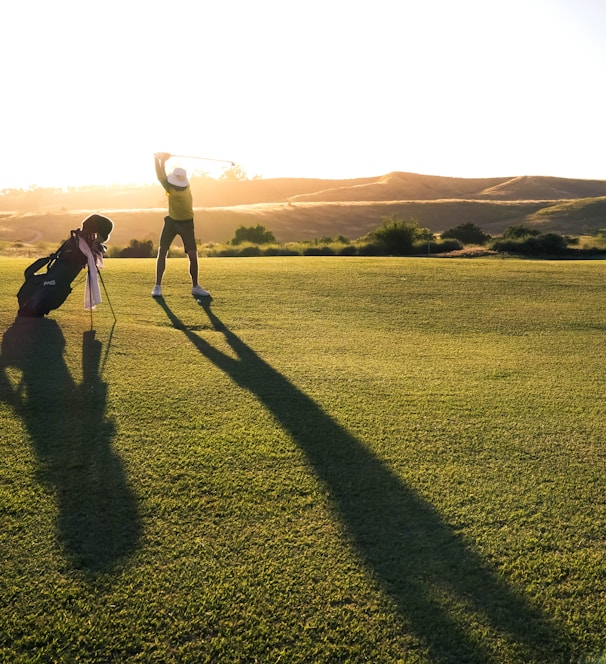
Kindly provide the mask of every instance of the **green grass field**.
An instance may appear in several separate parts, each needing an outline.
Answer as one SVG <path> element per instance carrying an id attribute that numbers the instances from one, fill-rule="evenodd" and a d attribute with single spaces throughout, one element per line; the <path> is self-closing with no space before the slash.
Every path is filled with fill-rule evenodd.
<path id="1" fill-rule="evenodd" d="M 26 259 L 1 258 L 0 329 L 3 336 L 0 359 L 0 662 L 213 662 L 604 663 L 606 614 L 605 509 L 606 264 L 599 262 L 554 261 L 339 258 L 202 259 L 200 282 L 214 293 L 212 306 L 204 310 L 189 295 L 185 259 L 169 259 L 162 301 L 152 300 L 153 260 L 107 260 L 103 276 L 117 319 L 115 326 L 106 297 L 92 319 L 83 309 L 82 281 L 62 307 L 41 320 L 14 319 Z"/>

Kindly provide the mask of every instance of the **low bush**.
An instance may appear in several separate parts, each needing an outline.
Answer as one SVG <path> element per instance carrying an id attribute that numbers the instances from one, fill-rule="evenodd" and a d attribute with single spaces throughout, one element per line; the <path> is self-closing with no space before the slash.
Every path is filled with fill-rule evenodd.
<path id="1" fill-rule="evenodd" d="M 420 254 L 424 253 L 433 254 L 447 253 L 453 251 L 459 250 L 463 248 L 463 244 L 457 239 L 449 239 L 445 240 L 440 240 L 418 243 L 415 244 L 416 253 Z"/>
<path id="2" fill-rule="evenodd" d="M 458 240 L 464 244 L 484 245 L 489 240 L 491 236 L 483 231 L 481 228 L 472 223 L 465 223 L 444 231 L 441 235 L 442 239 L 454 239 Z"/>
<path id="3" fill-rule="evenodd" d="M 242 257 L 254 257 L 261 256 L 262 252 L 259 246 L 254 245 L 250 245 L 244 247 L 240 250 L 238 255 Z"/>
<path id="4" fill-rule="evenodd" d="M 333 256 L 337 254 L 334 249 L 328 246 L 322 246 L 320 247 L 308 247 L 303 251 L 303 255 L 308 256 Z"/>
<path id="5" fill-rule="evenodd" d="M 120 251 L 120 257 L 127 258 L 149 258 L 154 256 L 154 249 L 152 240 L 142 241 L 131 239 L 129 246 Z"/>
<path id="6" fill-rule="evenodd" d="M 569 253 L 567 239 L 562 235 L 555 233 L 547 233 L 543 234 L 526 236 L 519 239 L 504 238 L 494 241 L 491 247 L 496 251 L 503 253 L 513 253 L 534 256 L 559 256 Z"/>
<path id="7" fill-rule="evenodd" d="M 531 228 L 523 224 L 518 224 L 508 227 L 503 233 L 502 237 L 506 239 L 522 239 L 536 236 L 540 235 L 540 231 Z"/>
<path id="8" fill-rule="evenodd" d="M 429 242 L 433 240 L 434 236 L 429 229 L 421 228 L 417 220 L 413 218 L 407 222 L 400 219 L 395 215 L 391 217 L 383 219 L 382 226 L 368 235 L 368 239 L 380 248 L 381 253 L 378 255 L 389 255 L 398 256 L 409 255 L 415 253 L 414 247 L 415 243 L 422 242 Z"/>
<path id="9" fill-rule="evenodd" d="M 361 256 L 377 256 L 386 255 L 386 247 L 378 243 L 369 242 L 362 244 L 358 247 L 358 254 Z"/>
<path id="10" fill-rule="evenodd" d="M 238 245 L 247 242 L 257 244 L 269 244 L 275 242 L 275 238 L 274 234 L 263 226 L 259 224 L 260 225 L 248 227 L 241 226 L 236 229 L 234 237 L 230 242 L 234 245 Z"/>

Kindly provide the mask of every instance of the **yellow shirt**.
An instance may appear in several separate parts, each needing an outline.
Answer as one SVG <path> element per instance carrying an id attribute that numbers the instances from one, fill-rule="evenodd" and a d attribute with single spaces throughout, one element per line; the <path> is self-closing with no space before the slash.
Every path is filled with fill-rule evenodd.
<path id="1" fill-rule="evenodd" d="M 165 190 L 169 200 L 168 205 L 168 214 L 173 220 L 178 221 L 190 220 L 194 218 L 193 205 L 193 200 L 190 186 L 183 188 L 176 187 L 170 184 L 167 179 L 163 164 L 156 160 L 156 173 L 161 184 Z"/>

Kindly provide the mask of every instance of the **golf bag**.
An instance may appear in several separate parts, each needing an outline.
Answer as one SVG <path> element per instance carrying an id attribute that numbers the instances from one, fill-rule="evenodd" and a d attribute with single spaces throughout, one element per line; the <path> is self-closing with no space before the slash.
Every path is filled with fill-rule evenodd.
<path id="1" fill-rule="evenodd" d="M 100 215 L 92 215 L 83 221 L 81 229 L 70 231 L 70 237 L 53 253 L 46 257 L 38 259 L 27 268 L 24 273 L 25 280 L 17 295 L 19 307 L 18 316 L 41 317 L 60 307 L 72 291 L 71 284 L 88 262 L 89 258 L 85 253 L 91 254 L 96 264 L 102 263 L 102 258 L 106 248 L 101 242 L 107 240 L 113 228 L 113 222 L 107 218 Z M 46 272 L 37 273 L 46 267 Z M 86 245 L 81 244 L 82 240 Z"/>

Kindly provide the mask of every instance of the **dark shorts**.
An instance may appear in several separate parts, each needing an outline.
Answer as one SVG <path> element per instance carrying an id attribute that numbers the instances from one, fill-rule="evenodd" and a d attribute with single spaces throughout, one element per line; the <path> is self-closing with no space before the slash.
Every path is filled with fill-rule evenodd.
<path id="1" fill-rule="evenodd" d="M 182 221 L 173 220 L 171 217 L 167 216 L 164 219 L 164 226 L 160 238 L 160 248 L 167 251 L 176 236 L 179 235 L 183 242 L 185 252 L 197 250 L 194 233 L 194 224 L 193 219 Z"/>

